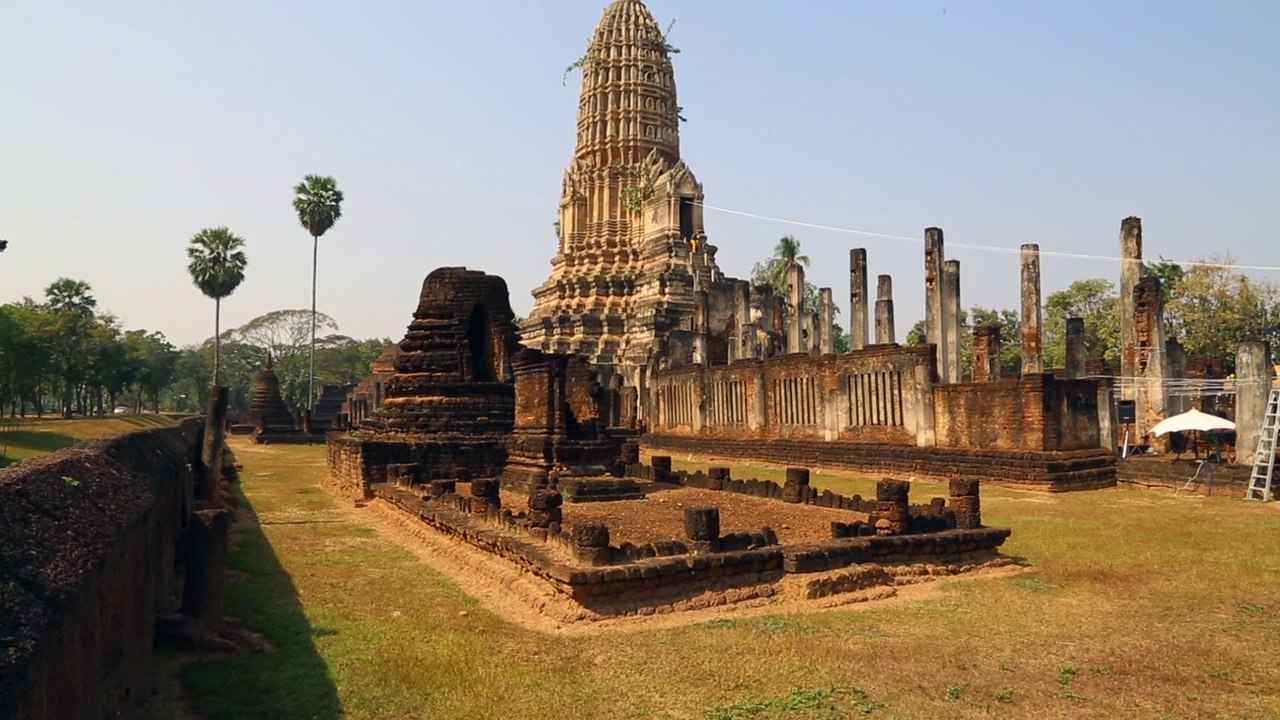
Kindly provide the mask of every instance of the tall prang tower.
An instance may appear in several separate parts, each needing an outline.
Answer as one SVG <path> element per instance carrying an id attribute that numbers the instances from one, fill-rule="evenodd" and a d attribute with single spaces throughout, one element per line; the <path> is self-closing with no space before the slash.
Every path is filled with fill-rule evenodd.
<path id="1" fill-rule="evenodd" d="M 641 0 L 615 0 L 605 9 L 582 62 L 582 78 L 574 157 L 565 173 L 559 209 L 560 242 L 548 281 L 533 291 L 535 306 L 521 328 L 523 344 L 546 351 L 581 353 L 600 366 L 610 366 L 637 387 L 643 383 L 640 371 L 665 353 L 671 331 L 694 331 L 696 293 L 721 278 L 713 246 L 706 244 L 702 214 L 703 190 L 679 153 L 679 115 L 670 48 L 660 28 Z"/>

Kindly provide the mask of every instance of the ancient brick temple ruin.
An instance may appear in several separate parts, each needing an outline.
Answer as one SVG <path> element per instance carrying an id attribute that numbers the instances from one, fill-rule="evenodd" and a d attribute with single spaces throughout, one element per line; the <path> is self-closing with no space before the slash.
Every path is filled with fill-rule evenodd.
<path id="1" fill-rule="evenodd" d="M 995 480 L 1055 490 L 1111 486 L 1115 478 L 1109 384 L 1062 373 L 1045 374 L 1041 358 L 1039 248 L 1023 247 L 1022 377 L 999 377 L 999 335 L 983 327 L 980 346 L 986 362 L 977 372 L 964 373 L 960 332 L 961 263 L 945 256 L 943 230 L 929 227 L 924 234 L 925 346 L 894 345 L 892 278 L 880 276 L 873 309 L 868 291 L 868 253 L 860 247 L 850 251 L 851 353 L 834 355 L 832 291 L 821 287 L 816 308 L 803 308 L 804 269 L 796 264 L 787 269 L 785 296 L 720 274 L 702 222 L 703 189 L 680 158 L 678 107 L 670 51 L 656 23 L 640 0 L 618 0 L 607 7 L 585 54 L 575 156 L 566 172 L 560 206 L 560 242 L 548 281 L 534 291 L 534 308 L 521 329 L 523 343 L 546 352 L 584 354 L 606 386 L 617 389 L 610 420 L 633 419 L 645 447 L 655 451 L 692 452 L 786 464 L 797 459 L 849 469 L 947 477 L 958 465 Z"/>
<path id="2" fill-rule="evenodd" d="M 505 283 L 499 278 L 461 268 L 440 268 L 429 275 L 386 386 L 384 403 L 349 433 L 330 432 L 327 485 L 345 497 L 375 501 L 375 507 L 421 532 L 424 526 L 471 548 L 512 561 L 512 571 L 533 573 L 565 617 L 581 619 L 672 611 L 782 596 L 812 599 L 885 588 L 932 573 L 941 575 L 1008 562 L 996 552 L 1010 531 L 980 526 L 976 479 L 953 484 L 953 498 L 911 507 L 906 481 L 884 480 L 874 501 L 812 489 L 805 468 L 791 468 L 786 484 L 731 478 L 727 467 L 709 474 L 672 472 L 669 457 L 641 464 L 636 432 L 616 427 L 619 388 L 603 386 L 585 357 L 521 348 L 515 341 Z M 914 349 L 885 377 L 916 376 L 932 356 L 931 346 Z M 742 518 L 761 518 L 780 525 L 752 525 Z"/>
<path id="3" fill-rule="evenodd" d="M 394 361 L 394 373 L 386 383 L 381 407 L 346 434 L 331 434 L 329 441 L 330 471 L 359 487 L 408 474 L 415 480 L 444 478 L 497 477 L 506 465 L 508 443 L 515 419 L 515 398 L 510 361 L 518 348 L 506 284 L 501 278 L 462 268 L 440 268 L 428 275 L 423 284 L 418 307 Z"/>
<path id="4" fill-rule="evenodd" d="M 289 410 L 282 397 L 279 380 L 274 371 L 273 358 L 268 354 L 257 383 L 246 419 L 251 428 L 252 438 L 256 443 L 303 443 L 318 440 L 301 431 L 298 418 Z"/>
<path id="5" fill-rule="evenodd" d="M 703 189 L 680 156 L 678 105 L 671 57 L 659 27 L 641 1 L 623 0 L 609 4 L 592 38 L 585 57 L 574 156 L 564 175 L 559 220 L 560 242 L 548 281 L 534 291 L 535 306 L 520 330 L 525 344 L 545 351 L 582 353 L 605 373 L 621 372 L 633 387 L 642 384 L 640 373 L 666 356 L 692 361 L 695 354 L 726 360 L 746 312 L 745 304 L 734 306 L 737 292 L 745 302 L 751 291 L 747 284 L 724 280 L 715 260 L 716 247 L 707 243 L 702 218 Z M 710 340 L 710 346 L 693 347 L 695 333 Z M 736 312 L 737 322 L 722 316 Z"/>

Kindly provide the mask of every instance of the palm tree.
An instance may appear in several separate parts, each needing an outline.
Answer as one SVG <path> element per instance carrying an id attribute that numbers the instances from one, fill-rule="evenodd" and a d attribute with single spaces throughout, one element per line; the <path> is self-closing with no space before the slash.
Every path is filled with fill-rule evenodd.
<path id="1" fill-rule="evenodd" d="M 55 316 L 54 350 L 57 363 L 57 371 L 63 386 L 63 417 L 72 418 L 76 386 L 84 377 L 87 371 L 87 351 L 96 301 L 90 294 L 91 287 L 87 282 L 64 277 L 56 280 L 44 289 L 47 305 Z"/>
<path id="2" fill-rule="evenodd" d="M 244 279 L 244 272 L 247 265 L 247 257 L 243 251 L 244 239 L 234 234 L 226 227 L 204 228 L 192 238 L 187 247 L 189 262 L 188 269 L 194 283 L 206 296 L 215 300 L 215 347 L 213 381 L 214 386 L 219 385 L 220 325 L 220 300 L 230 295 Z"/>
<path id="3" fill-rule="evenodd" d="M 57 314 L 71 313 L 82 317 L 92 315 L 97 301 L 90 294 L 91 287 L 87 282 L 64 277 L 56 280 L 45 289 L 45 296 L 50 308 Z"/>
<path id="4" fill-rule="evenodd" d="M 800 254 L 800 241 L 792 236 L 788 235 L 781 238 L 775 247 L 773 255 L 769 262 L 768 277 L 770 284 L 781 293 L 785 292 L 787 270 L 794 264 L 798 264 L 808 267 L 810 263 L 809 256 Z"/>
<path id="5" fill-rule="evenodd" d="M 318 239 L 334 225 L 341 216 L 341 207 L 344 197 L 331 176 L 308 175 L 294 188 L 295 196 L 293 205 L 301 225 L 313 238 L 312 316 L 310 344 L 310 358 L 308 382 L 308 407 L 314 410 L 315 345 L 316 319 L 316 287 L 318 248 Z"/>

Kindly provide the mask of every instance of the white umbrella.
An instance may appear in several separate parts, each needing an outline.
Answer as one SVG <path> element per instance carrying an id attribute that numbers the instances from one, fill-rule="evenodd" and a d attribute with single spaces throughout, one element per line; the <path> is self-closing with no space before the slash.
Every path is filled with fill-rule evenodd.
<path id="1" fill-rule="evenodd" d="M 1158 436 L 1171 432 L 1202 431 L 1207 432 L 1235 429 L 1235 422 L 1193 409 L 1165 419 L 1152 428 L 1151 433 Z"/>

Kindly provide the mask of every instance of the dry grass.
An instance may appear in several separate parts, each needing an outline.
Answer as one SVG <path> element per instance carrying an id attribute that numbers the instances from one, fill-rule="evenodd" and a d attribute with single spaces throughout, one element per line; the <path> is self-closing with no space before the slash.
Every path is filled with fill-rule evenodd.
<path id="1" fill-rule="evenodd" d="M 243 489 L 261 523 L 242 526 L 232 564 L 249 575 L 231 590 L 227 610 L 267 634 L 277 649 L 263 656 L 198 663 L 184 673 L 205 718 L 681 718 L 1007 717 L 1280 718 L 1280 505 L 1116 490 L 1053 496 L 984 488 L 984 520 L 1015 529 L 1004 550 L 1026 562 L 1029 571 L 1007 579 L 968 579 L 945 584 L 931 599 L 808 614 L 721 619 L 681 628 L 567 637 L 545 635 L 510 624 L 479 606 L 412 553 L 354 521 L 315 486 L 323 472 L 323 447 L 255 447 L 236 440 L 233 446 L 244 466 Z M 870 493 L 872 480 L 814 474 L 814 484 L 849 493 Z M 917 483 L 916 498 L 945 493 L 942 485 Z M 734 468 L 735 477 L 773 477 L 764 469 Z"/>

